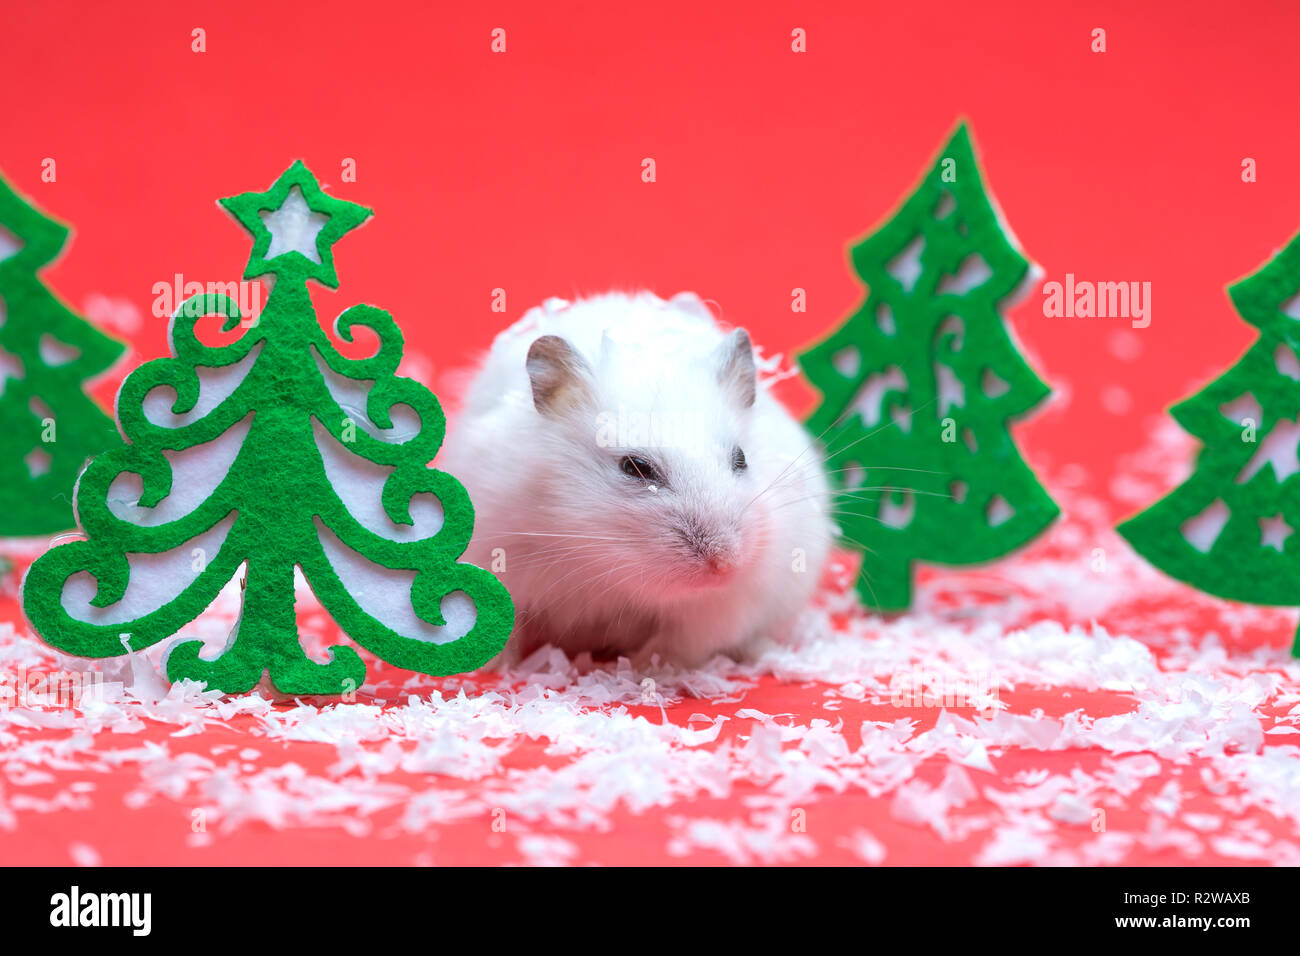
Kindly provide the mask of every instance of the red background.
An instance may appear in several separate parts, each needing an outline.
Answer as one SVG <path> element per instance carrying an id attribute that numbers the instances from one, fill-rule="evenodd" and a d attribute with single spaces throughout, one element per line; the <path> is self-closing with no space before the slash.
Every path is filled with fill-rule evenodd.
<path id="1" fill-rule="evenodd" d="M 387 308 L 439 373 L 463 364 L 505 324 L 545 297 L 643 285 L 665 295 L 692 288 L 771 352 L 800 348 L 837 324 L 862 297 L 845 246 L 880 223 L 919 179 L 959 118 L 968 118 L 990 185 L 1026 251 L 1054 279 L 1151 282 L 1153 323 L 1135 331 L 1126 319 L 1045 318 L 1037 290 L 1010 317 L 1036 370 L 1058 391 L 1052 403 L 1017 431 L 1027 459 L 1050 475 L 1076 463 L 1089 491 L 1104 497 L 1122 456 L 1144 445 L 1166 407 L 1233 362 L 1254 336 L 1225 298 L 1224 285 L 1257 268 L 1299 228 L 1295 48 L 1300 6 L 1277 3 L 909 4 L 637 4 L 575 4 L 139 3 L 128 9 L 48 1 L 7 10 L 1 36 L 5 130 L 0 168 L 25 193 L 76 229 L 71 247 L 45 278 L 77 308 L 92 291 L 132 301 L 145 316 L 130 361 L 95 389 L 106 406 L 131 365 L 167 352 L 166 320 L 152 317 L 153 283 L 237 279 L 248 254 L 247 238 L 213 203 L 218 197 L 265 188 L 294 158 L 303 158 L 335 195 L 372 206 L 376 220 L 335 247 L 341 289 L 318 296 L 323 320 L 360 301 Z M 64 862 L 68 839 L 85 837 L 112 863 L 192 860 L 182 848 L 138 846 L 139 825 L 102 827 L 88 814 L 27 815 L 6 849 L 11 860 Z M 216 845 L 210 862 L 246 862 L 260 851 L 283 861 L 375 859 L 365 845 L 324 835 L 256 831 Z M 891 822 L 881 809 L 875 827 L 909 846 L 889 862 L 958 862 L 970 853 Z M 643 850 L 660 814 L 618 828 L 618 839 Z M 466 860 L 496 859 L 474 834 L 445 839 Z M 769 683 L 750 700 L 778 710 L 788 689 Z M 112 781 L 100 793 L 100 807 L 114 807 L 127 782 Z M 813 398 L 807 387 L 792 382 L 787 397 L 802 411 Z M 792 288 L 808 290 L 807 314 L 790 312 Z M 489 52 L 493 27 L 508 31 L 505 55 Z M 807 54 L 790 52 L 792 28 L 807 30 Z M 1241 182 L 1242 158 L 1258 161 L 1258 183 Z M 641 182 L 642 158 L 656 159 L 658 182 Z M 495 287 L 507 290 L 508 313 L 489 310 Z M 1106 29 L 1107 52 L 1091 53 L 1091 30 Z M 339 182 L 343 159 L 356 159 L 357 182 Z M 191 52 L 193 28 L 206 30 L 207 53 Z M 45 158 L 57 161 L 57 182 L 40 181 Z M 1124 403 L 1099 394 L 1116 385 L 1132 398 Z M 216 728 L 195 746 L 227 741 Z M 703 708 L 686 701 L 675 720 Z"/>
<path id="2" fill-rule="evenodd" d="M 960 116 L 969 118 L 991 187 L 1029 255 L 1053 278 L 1152 282 L 1152 325 L 1130 333 L 1136 359 L 1116 358 L 1111 341 L 1127 319 L 1044 318 L 1040 291 L 1012 310 L 1012 322 L 1037 368 L 1058 391 L 1054 403 L 1019 431 L 1030 462 L 1046 469 L 1079 462 L 1103 495 L 1121 453 L 1141 446 L 1162 409 L 1232 362 L 1253 338 L 1224 295 L 1225 284 L 1255 269 L 1300 227 L 1294 52 L 1300 7 L 1279 0 L 1264 3 L 916 4 L 692 4 L 363 4 L 27 4 L 7 12 L 0 47 L 6 67 L 4 173 L 76 231 L 69 251 L 46 276 L 75 305 L 93 290 L 131 300 L 149 317 L 135 343 L 137 360 L 166 353 L 165 320 L 151 317 L 152 286 L 177 274 L 203 282 L 237 278 L 247 256 L 246 236 L 213 205 L 217 197 L 266 187 L 293 158 L 302 157 L 337 195 L 372 206 L 377 218 L 336 247 L 341 289 L 320 299 L 323 320 L 360 300 L 388 308 L 439 371 L 461 364 L 505 323 L 545 297 L 623 287 L 698 291 L 772 352 L 802 346 L 839 322 L 862 294 L 846 260 L 846 243 L 877 225 L 916 182 Z M 1107 409 L 1097 396 L 1106 385 L 1120 385 L 1133 399 L 1124 415 Z M 790 312 L 791 288 L 808 289 L 808 313 Z M 807 30 L 807 54 L 790 52 L 792 28 Z M 490 53 L 492 28 L 507 30 L 507 53 Z M 495 287 L 507 289 L 507 315 L 489 311 Z M 1258 182 L 1241 182 L 1242 158 L 1258 161 Z M 642 158 L 656 159 L 658 182 L 641 182 Z M 43 158 L 57 160 L 57 182 L 40 182 Z M 1091 53 L 1091 30 L 1106 29 L 1107 52 Z M 357 182 L 340 183 L 340 163 L 355 158 Z M 193 28 L 206 30 L 207 53 L 191 52 Z M 805 408 L 812 395 L 798 384 L 788 398 Z M 111 402 L 115 380 L 96 391 Z"/>

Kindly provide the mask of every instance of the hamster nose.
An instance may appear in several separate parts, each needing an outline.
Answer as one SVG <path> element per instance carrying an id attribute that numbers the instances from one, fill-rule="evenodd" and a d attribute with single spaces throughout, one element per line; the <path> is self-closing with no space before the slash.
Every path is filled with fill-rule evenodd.
<path id="1" fill-rule="evenodd" d="M 714 553 L 707 558 L 706 562 L 711 572 L 716 575 L 723 576 L 730 574 L 734 570 L 735 564 L 734 557 L 728 554 Z"/>
<path id="2" fill-rule="evenodd" d="M 711 575 L 722 576 L 730 574 L 740 564 L 737 535 L 722 532 L 697 520 L 687 519 L 678 530 L 680 537 L 691 553 L 699 568 Z"/>

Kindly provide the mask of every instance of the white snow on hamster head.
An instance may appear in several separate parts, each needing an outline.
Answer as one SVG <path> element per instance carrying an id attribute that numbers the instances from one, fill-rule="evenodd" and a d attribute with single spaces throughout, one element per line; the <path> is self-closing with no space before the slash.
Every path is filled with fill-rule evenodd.
<path id="1" fill-rule="evenodd" d="M 632 591 L 644 601 L 723 586 L 745 567 L 763 531 L 757 510 L 747 508 L 759 491 L 744 452 L 757 386 L 750 336 L 742 329 L 723 333 L 698 297 L 683 295 L 666 302 L 650 294 L 601 296 L 566 306 L 561 321 L 543 323 L 539 330 L 552 330 L 531 342 L 526 362 L 544 462 L 559 494 L 549 502 L 558 526 L 590 529 L 591 575 L 606 574 L 610 589 Z"/>

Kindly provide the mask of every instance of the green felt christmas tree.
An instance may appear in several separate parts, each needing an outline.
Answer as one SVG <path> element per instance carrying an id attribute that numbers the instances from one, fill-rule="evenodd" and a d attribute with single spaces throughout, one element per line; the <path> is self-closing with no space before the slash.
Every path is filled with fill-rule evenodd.
<path id="1" fill-rule="evenodd" d="M 295 566 L 300 569 L 325 609 L 351 638 L 387 662 L 430 674 L 451 674 L 479 667 L 502 649 L 513 624 L 513 608 L 505 587 L 487 571 L 459 561 L 472 532 L 473 510 L 464 488 L 452 477 L 429 466 L 444 437 L 445 420 L 437 398 L 421 384 L 395 375 L 403 349 L 402 333 L 389 314 L 367 304 L 348 308 L 336 320 L 337 335 L 347 343 L 363 327 L 379 338 L 373 357 L 349 360 L 336 350 L 316 319 L 306 282 L 337 287 L 332 245 L 368 218 L 370 210 L 326 195 L 305 165 L 296 162 L 268 191 L 227 198 L 221 204 L 255 239 L 245 277 L 274 276 L 272 291 L 257 321 L 244 324 L 233 298 L 209 294 L 186 300 L 170 327 L 173 357 L 147 363 L 126 379 L 119 396 L 117 413 L 128 444 L 95 458 L 80 479 L 75 499 L 85 540 L 57 546 L 34 563 L 24 584 L 23 606 L 35 630 L 51 645 L 73 654 L 98 658 L 140 649 L 172 635 L 206 609 L 243 563 L 246 567 L 241 618 L 225 650 L 213 659 L 200 656 L 200 641 L 176 643 L 166 659 L 169 679 L 191 678 L 230 693 L 247 691 L 267 672 L 276 689 L 290 694 L 337 694 L 355 690 L 366 669 L 357 652 L 344 644 L 330 649 L 328 662 L 311 661 L 299 644 L 294 607 Z M 412 529 L 414 500 L 432 495 L 440 508 L 440 527 L 424 536 L 383 533 L 353 515 L 327 471 L 326 446 L 332 455 L 357 456 L 371 478 L 360 486 L 397 530 Z M 246 432 L 227 471 L 209 494 L 179 518 L 154 520 L 169 495 L 186 493 L 173 479 L 173 461 L 186 450 L 202 451 L 236 428 Z M 348 590 L 340 566 L 359 559 L 384 582 L 396 580 L 414 617 L 404 632 L 384 622 L 384 589 Z M 141 556 L 181 555 L 150 594 L 130 599 L 131 615 L 115 611 L 130 589 Z M 85 614 L 75 617 L 64 603 L 65 584 L 87 571 L 96 587 Z M 207 346 L 194 334 L 197 319 L 216 314 L 227 332 L 246 326 L 231 344 Z M 209 379 L 243 369 L 229 393 L 194 418 Z M 123 506 L 111 488 L 121 476 L 137 476 L 143 491 L 134 507 Z M 361 391 L 365 419 L 334 396 L 333 380 Z M 156 389 L 174 397 L 169 420 L 148 411 L 146 397 Z M 416 412 L 419 430 L 397 442 L 393 411 Z M 216 545 L 191 548 L 215 534 Z"/>
<path id="2" fill-rule="evenodd" d="M 805 374 L 824 397 L 806 425 L 822 442 L 836 490 L 835 515 L 846 543 L 864 552 L 858 590 L 865 602 L 883 611 L 910 607 L 914 561 L 959 565 L 989 561 L 1029 541 L 1052 521 L 1059 511 L 1021 456 L 1008 432 L 1008 422 L 1028 412 L 1050 393 L 1019 353 L 998 310 L 1029 278 L 1029 264 L 1009 236 L 982 183 L 966 126 L 960 125 L 916 190 L 883 226 L 851 249 L 852 264 L 868 288 L 864 303 L 837 331 L 799 356 Z"/>
<path id="3" fill-rule="evenodd" d="M 1259 338 L 1235 366 L 1202 390 L 1171 409 L 1174 420 L 1203 443 L 1191 477 L 1154 505 L 1118 527 L 1121 534 L 1149 561 L 1169 575 L 1215 595 L 1256 604 L 1300 605 L 1300 541 L 1293 532 L 1300 527 L 1300 348 L 1300 239 L 1299 235 L 1261 270 L 1229 287 L 1229 296 L 1240 315 L 1259 330 Z M 1292 651 L 1300 657 L 1300 633 Z"/>
<path id="4" fill-rule="evenodd" d="M 99 332 L 68 308 L 43 283 L 36 273 L 59 254 L 68 236 L 68 228 L 44 216 L 0 178 L 0 537 L 46 534 L 74 527 L 72 493 L 76 478 L 88 458 L 120 442 L 112 421 L 84 392 L 85 383 L 106 371 L 122 354 L 125 346 Z"/>

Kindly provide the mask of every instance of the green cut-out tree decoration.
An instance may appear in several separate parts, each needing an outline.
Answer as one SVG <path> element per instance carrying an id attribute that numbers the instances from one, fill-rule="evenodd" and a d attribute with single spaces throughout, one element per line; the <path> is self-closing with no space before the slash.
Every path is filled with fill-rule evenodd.
<path id="1" fill-rule="evenodd" d="M 1118 526 L 1118 530 L 1143 557 L 1166 574 L 1214 595 L 1260 605 L 1300 605 L 1300 541 L 1294 533 L 1300 526 L 1300 340 L 1300 239 L 1298 235 L 1262 269 L 1228 288 L 1230 299 L 1241 317 L 1259 330 L 1259 337 L 1237 364 L 1215 381 L 1171 409 L 1174 420 L 1203 444 L 1190 477 L 1151 507 Z M 1300 657 L 1300 632 L 1292 649 Z"/>
<path id="2" fill-rule="evenodd" d="M 356 328 L 369 329 L 380 341 L 375 356 L 347 359 L 334 347 L 316 319 L 306 281 L 337 288 L 332 245 L 370 216 L 369 209 L 325 195 L 309 170 L 298 161 L 264 193 L 246 193 L 220 202 L 255 239 L 245 278 L 273 275 L 273 289 L 259 317 L 243 321 L 234 299 L 212 294 L 191 297 L 178 308 L 170 330 L 173 357 L 148 362 L 127 377 L 118 398 L 118 415 L 128 443 L 93 459 L 76 488 L 77 512 L 85 539 L 54 547 L 33 564 L 24 583 L 23 603 L 32 627 L 51 645 L 72 654 L 99 658 L 139 650 L 172 635 L 212 604 L 219 591 L 246 564 L 240 619 L 224 651 L 213 660 L 200 656 L 201 641 L 177 642 L 167 654 L 169 680 L 189 678 L 233 694 L 251 689 L 267 672 L 276 689 L 288 694 L 339 694 L 355 690 L 365 677 L 364 663 L 351 646 L 334 646 L 325 664 L 311 660 L 299 644 L 294 605 L 295 566 L 299 567 L 326 611 L 352 639 L 382 659 L 404 668 L 442 676 L 479 667 L 502 649 L 513 625 L 513 606 L 505 587 L 485 570 L 459 561 L 472 533 L 473 508 L 461 483 L 429 466 L 444 437 L 445 419 L 437 398 L 421 384 L 395 375 L 403 349 L 403 335 L 389 314 L 367 304 L 347 308 L 335 322 L 339 339 L 352 343 Z M 430 535 L 404 538 L 382 535 L 353 515 L 328 477 L 319 439 L 360 458 L 373 476 L 365 487 L 397 530 L 414 527 L 413 498 L 431 495 L 441 507 L 441 525 Z M 151 521 L 148 515 L 176 491 L 172 457 L 215 441 L 237 427 L 247 431 L 227 471 L 207 497 L 176 520 Z M 396 575 L 417 620 L 402 634 L 375 616 L 361 593 L 350 593 L 323 544 L 359 557 L 381 575 Z M 178 553 L 163 598 L 137 598 L 128 620 L 116 612 L 138 568 L 128 558 Z M 236 365 L 246 370 L 231 392 L 195 419 L 207 377 Z M 195 321 L 210 314 L 224 318 L 223 332 L 245 327 L 233 342 L 215 347 L 199 341 Z M 70 614 L 63 593 L 83 571 L 93 579 L 94 594 L 83 617 Z M 364 412 L 348 412 L 331 391 L 329 374 L 362 390 Z M 403 406 L 419 415 L 419 430 L 397 442 L 378 437 L 371 429 L 399 438 L 392 412 Z M 170 413 L 183 421 L 160 423 L 146 412 L 146 397 L 156 389 L 174 398 Z M 119 476 L 135 476 L 143 490 L 137 502 L 123 506 L 110 490 Z M 191 547 L 198 535 L 220 534 L 214 550 Z"/>
<path id="3" fill-rule="evenodd" d="M 59 300 L 38 277 L 38 271 L 57 257 L 67 240 L 69 228 L 44 216 L 0 177 L 0 536 L 40 535 L 73 528 L 72 493 L 76 478 L 88 458 L 121 442 L 111 418 L 84 392 L 85 382 L 101 375 L 123 354 L 124 345 L 98 331 Z"/>
<path id="4" fill-rule="evenodd" d="M 806 423 L 824 447 L 835 494 L 834 514 L 846 543 L 864 553 L 857 588 L 864 602 L 883 611 L 910 607 L 914 561 L 963 566 L 995 559 L 1031 540 L 1057 516 L 1058 509 L 1021 456 L 1008 430 L 1008 422 L 1026 414 L 1050 392 L 1020 355 L 998 308 L 1031 280 L 1030 265 L 1014 243 L 984 187 L 965 124 L 959 126 L 922 182 L 887 223 L 851 249 L 851 261 L 867 288 L 865 301 L 838 330 L 800 355 L 801 368 L 824 398 Z"/>

